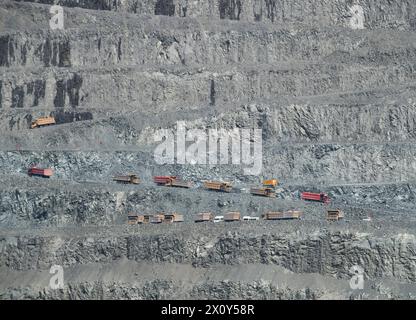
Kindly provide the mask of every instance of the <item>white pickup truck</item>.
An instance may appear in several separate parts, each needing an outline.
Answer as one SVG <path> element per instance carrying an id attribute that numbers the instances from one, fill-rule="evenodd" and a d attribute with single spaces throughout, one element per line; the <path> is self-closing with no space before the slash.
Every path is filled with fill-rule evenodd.
<path id="1" fill-rule="evenodd" d="M 259 219 L 259 217 L 245 216 L 243 217 L 243 221 L 258 221 Z"/>
<path id="2" fill-rule="evenodd" d="M 221 222 L 225 221 L 224 220 L 224 216 L 215 216 L 213 220 L 214 223 Z"/>

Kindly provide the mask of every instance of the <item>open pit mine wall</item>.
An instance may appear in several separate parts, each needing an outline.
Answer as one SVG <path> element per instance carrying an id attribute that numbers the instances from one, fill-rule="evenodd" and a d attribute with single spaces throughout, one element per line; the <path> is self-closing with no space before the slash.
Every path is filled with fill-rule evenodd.
<path id="1" fill-rule="evenodd" d="M 291 69 L 274 67 L 267 69 L 258 68 L 250 70 L 240 69 L 226 72 L 222 71 L 192 70 L 186 72 L 180 70 L 146 69 L 127 68 L 114 70 L 85 70 L 75 71 L 47 69 L 37 72 L 25 72 L 24 78 L 21 71 L 8 71 L 3 76 L 1 85 L 1 109 L 41 107 L 50 109 L 57 108 L 69 108 L 85 105 L 95 106 L 108 105 L 115 107 L 122 105 L 157 105 L 159 110 L 180 105 L 196 105 L 224 102 L 232 103 L 245 102 L 257 99 L 277 99 L 282 96 L 297 96 L 330 94 L 342 91 L 355 91 L 387 86 L 392 83 L 402 84 L 416 80 L 415 62 L 364 68 L 358 65 L 317 65 L 301 66 Z M 211 90 L 213 83 L 216 90 Z"/>
<path id="2" fill-rule="evenodd" d="M 198 17 L 202 16 L 214 18 L 248 21 L 266 21 L 278 24 L 299 22 L 324 26 L 330 26 L 335 25 L 348 26 L 353 15 L 351 9 L 356 2 L 352 0 L 312 0 L 308 1 L 298 0 L 201 0 L 197 1 L 185 0 L 116 0 L 97 1 L 79 0 L 62 0 L 59 4 L 71 7 L 79 7 L 89 9 L 126 11 L 131 13 L 189 17 Z M 394 2 L 387 0 L 362 0 L 358 2 L 364 10 L 364 26 L 370 28 L 393 27 L 413 30 L 416 26 L 416 4 L 410 0 L 399 0 Z M 53 4 L 54 0 L 35 0 L 31 2 Z"/>
<path id="3" fill-rule="evenodd" d="M 145 261 L 159 263 L 173 263 L 190 264 L 196 267 L 207 267 L 220 264 L 235 265 L 254 263 L 278 265 L 297 273 L 317 273 L 350 280 L 349 269 L 354 265 L 362 265 L 368 278 L 392 277 L 412 282 L 416 282 L 416 264 L 414 260 L 414 253 L 416 249 L 416 241 L 413 235 L 399 234 L 381 238 L 371 234 L 361 233 L 320 231 L 315 233 L 290 233 L 249 235 L 236 232 L 232 234 L 213 235 L 206 232 L 198 233 L 154 235 L 99 236 L 66 238 L 57 236 L 0 236 L 0 266 L 18 270 L 40 270 L 49 269 L 51 265 L 58 264 L 66 267 L 91 263 L 108 263 L 123 258 L 134 261 Z"/>
<path id="4" fill-rule="evenodd" d="M 161 65 L 205 65 L 239 63 L 243 65 L 252 63 L 267 64 L 276 64 L 292 59 L 313 61 L 324 58 L 328 61 L 340 60 L 356 62 L 373 61 L 384 63 L 393 62 L 398 59 L 406 60 L 415 58 L 415 48 L 410 45 L 415 36 L 409 32 L 400 31 L 407 36 L 406 43 L 396 36 L 398 31 L 386 30 L 382 37 L 371 30 L 363 30 L 358 33 L 339 28 L 331 29 L 318 29 L 309 27 L 300 27 L 295 31 L 284 26 L 280 29 L 273 29 L 266 25 L 243 25 L 238 28 L 223 21 L 215 28 L 206 22 L 202 23 L 191 21 L 184 26 L 179 19 L 163 22 L 155 16 L 147 20 L 129 22 L 124 29 L 105 27 L 95 30 L 85 27 L 60 31 L 9 32 L 0 36 L 0 66 L 52 67 L 89 67 L 156 64 Z"/>
<path id="5" fill-rule="evenodd" d="M 231 281 L 207 282 L 185 286 L 188 290 L 184 290 L 184 284 L 169 280 L 151 280 L 133 284 L 119 281 L 110 283 L 101 281 L 89 282 L 84 282 L 69 284 L 61 290 L 53 290 L 46 288 L 39 289 L 30 287 L 10 288 L 4 290 L 0 295 L 0 299 L 22 299 L 26 300 L 39 299 L 55 300 L 59 299 L 70 300 L 85 300 L 87 299 L 96 300 L 169 300 L 173 296 L 182 299 L 207 299 L 230 300 L 234 299 L 283 300 L 314 300 L 324 295 L 325 291 L 307 288 L 303 289 L 280 288 L 271 284 L 259 281 L 255 281 L 248 283 Z"/>
<path id="6" fill-rule="evenodd" d="M 11 32 L 0 34 L 0 66 L 50 67 L 73 67 L 69 70 L 48 69 L 28 72 L 23 75 L 16 71 L 5 73 L 0 84 L 0 108 L 30 108 L 35 107 L 50 108 L 75 107 L 81 105 L 103 106 L 156 104 L 162 107 L 185 104 L 234 102 L 238 99 L 245 101 L 255 98 L 266 98 L 275 99 L 284 95 L 310 95 L 369 88 L 414 80 L 414 67 L 415 48 L 411 45 L 414 35 L 409 34 L 406 44 L 395 32 L 407 29 L 384 24 L 397 30 L 386 31 L 386 38 L 373 35 L 370 29 L 362 30 L 357 34 L 331 28 L 315 29 L 301 28 L 294 31 L 284 25 L 282 30 L 272 30 L 268 27 L 262 28 L 253 25 L 235 26 L 223 20 L 217 28 L 206 22 L 191 21 L 189 25 L 177 19 L 162 22 L 158 17 L 150 17 L 145 21 L 128 21 L 124 28 L 110 27 L 104 30 L 95 29 L 76 15 L 85 16 L 82 12 L 69 11 L 68 23 L 80 28 L 55 32 L 38 30 L 30 33 Z M 403 16 L 409 23 L 415 4 L 411 1 L 386 2 L 371 1 L 361 3 L 383 21 L 392 16 L 398 21 L 397 13 Z M 218 65 L 238 63 L 239 68 L 225 72 L 221 70 L 206 70 L 202 67 L 197 70 L 170 70 L 169 74 L 158 67 L 137 68 L 138 65 Z M 328 65 L 315 65 L 291 67 L 278 66 L 264 71 L 261 66 L 250 69 L 249 64 L 276 64 L 289 58 L 300 60 L 324 59 Z M 322 22 L 318 8 L 349 7 L 350 1 L 300 2 L 295 6 L 307 10 L 309 4 L 315 8 L 314 13 Z M 122 69 L 97 70 L 97 66 L 129 66 Z M 39 9 L 44 15 L 45 29 L 49 20 L 47 8 Z M 331 62 L 347 61 L 353 65 L 331 65 Z M 106 26 L 106 20 L 98 15 L 96 23 Z M 83 2 L 70 2 L 66 2 L 82 6 Z M 200 1 L 197 5 L 216 2 Z M 374 62 L 386 67 L 373 67 Z M 334 16 L 340 17 L 338 11 L 334 9 Z M 396 65 L 397 60 L 403 61 L 400 66 Z M 306 14 L 300 14 L 299 19 L 304 18 Z M 378 19 L 371 17 L 371 22 Z"/>
<path id="7" fill-rule="evenodd" d="M 360 141 L 371 142 L 405 142 L 416 138 L 416 99 L 407 103 L 384 104 L 380 102 L 369 104 L 356 103 L 350 106 L 344 103 L 324 104 L 300 103 L 291 103 L 279 105 L 275 103 L 265 103 L 237 104 L 229 108 L 218 106 L 214 117 L 205 115 L 203 109 L 192 113 L 172 111 L 160 114 L 159 127 L 169 129 L 172 134 L 176 134 L 177 120 L 183 121 L 188 129 L 203 129 L 207 134 L 209 129 L 218 127 L 226 129 L 239 127 L 244 128 L 262 128 L 262 141 L 269 143 L 302 142 L 345 142 L 355 143 Z M 70 149 L 76 145 L 87 146 L 100 141 L 107 147 L 107 141 L 116 141 L 119 146 L 136 146 L 140 144 L 155 145 L 154 137 L 159 129 L 152 126 L 152 117 L 144 113 L 128 118 L 129 113 L 116 115 L 110 119 L 100 119 L 101 109 L 81 110 L 60 109 L 48 110 L 34 108 L 29 110 L 4 110 L 0 114 L 0 130 L 3 134 L 0 138 L 0 144 L 13 150 L 18 142 L 22 149 L 32 149 L 37 145 L 45 147 L 43 141 L 48 141 L 48 147 L 52 149 L 65 148 Z M 59 126 L 50 128 L 53 132 L 46 130 L 32 130 L 30 142 L 24 137 L 17 134 L 22 130 L 27 130 L 33 120 L 46 114 L 54 116 Z M 74 121 L 91 120 L 86 128 Z M 60 125 L 71 122 L 74 129 L 69 131 L 67 126 Z M 409 90 L 416 90 L 410 86 Z M 49 137 L 53 133 L 53 140 Z"/>

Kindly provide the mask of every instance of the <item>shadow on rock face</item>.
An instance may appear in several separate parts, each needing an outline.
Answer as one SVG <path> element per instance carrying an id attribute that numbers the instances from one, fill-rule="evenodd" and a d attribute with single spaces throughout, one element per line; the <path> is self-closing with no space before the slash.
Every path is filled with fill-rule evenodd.
<path id="1" fill-rule="evenodd" d="M 242 5 L 240 0 L 220 0 L 219 5 L 220 14 L 220 18 L 223 19 L 240 20 L 240 15 L 242 10 Z"/>
<path id="2" fill-rule="evenodd" d="M 54 116 L 57 124 L 69 123 L 72 122 L 79 121 L 92 120 L 93 116 L 91 112 L 83 112 L 63 111 L 57 111 L 59 112 L 54 112 Z"/>
<path id="3" fill-rule="evenodd" d="M 173 16 L 175 12 L 175 6 L 173 2 L 173 0 L 158 0 L 155 6 L 155 15 L 160 15 Z"/>

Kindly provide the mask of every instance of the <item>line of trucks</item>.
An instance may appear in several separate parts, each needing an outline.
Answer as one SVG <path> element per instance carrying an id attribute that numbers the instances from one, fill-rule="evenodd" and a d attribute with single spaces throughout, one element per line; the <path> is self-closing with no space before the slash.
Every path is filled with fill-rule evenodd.
<path id="1" fill-rule="evenodd" d="M 156 185 L 162 186 L 184 188 L 191 188 L 193 184 L 189 181 L 182 180 L 174 176 L 156 176 L 152 178 Z M 275 188 L 279 183 L 277 179 L 272 179 L 268 180 L 263 180 L 263 187 L 254 187 L 250 188 L 250 193 L 254 195 L 275 198 L 276 194 Z M 204 188 L 211 190 L 230 193 L 233 189 L 231 182 L 211 181 L 204 181 L 203 184 Z M 330 199 L 326 193 L 301 192 L 301 200 L 321 202 L 325 204 L 330 203 Z M 134 174 L 130 174 L 126 175 L 118 175 L 113 177 L 113 181 L 124 184 L 140 184 L 140 178 Z M 47 178 L 51 177 L 53 174 L 53 170 L 49 168 L 43 169 L 35 167 L 31 167 L 28 171 L 29 176 L 35 175 Z"/>
<path id="2" fill-rule="evenodd" d="M 159 186 L 183 188 L 192 188 L 192 182 L 182 180 L 174 176 L 153 176 L 153 182 Z M 254 195 L 272 198 L 276 198 L 276 187 L 279 183 L 277 179 L 263 180 L 263 186 L 258 188 L 256 187 L 250 188 L 250 193 Z M 203 185 L 205 189 L 224 192 L 230 192 L 234 189 L 230 182 L 214 181 L 204 181 Z M 318 193 L 310 192 L 301 192 L 301 200 L 321 202 L 327 204 L 331 201 L 330 200 L 327 194 L 322 192 Z M 113 181 L 125 184 L 140 184 L 140 178 L 134 174 L 130 174 L 126 175 L 117 175 L 113 177 Z M 53 176 L 53 170 L 49 168 L 43 169 L 35 167 L 31 167 L 28 171 L 29 176 L 37 175 L 46 178 Z"/>
<path id="3" fill-rule="evenodd" d="M 129 215 L 128 220 L 128 224 L 155 223 L 160 223 L 164 222 L 168 223 L 183 222 L 183 215 L 173 213 L 171 214 L 141 215 Z M 175 176 L 155 176 L 153 179 L 154 183 L 161 186 L 184 188 L 192 188 L 192 182 L 183 180 Z M 241 221 L 240 212 L 230 212 L 223 216 L 215 216 L 211 213 L 198 213 L 194 222 L 204 222 L 211 221 L 215 222 L 226 221 Z M 274 198 L 276 194 L 275 188 L 279 183 L 277 179 L 272 179 L 268 180 L 264 180 L 262 187 L 251 187 L 249 192 L 253 195 Z M 269 212 L 261 216 L 266 220 L 274 220 L 301 219 L 302 211 L 292 211 L 282 212 Z M 213 181 L 203 181 L 204 188 L 211 190 L 230 193 L 233 189 L 231 182 Z M 321 202 L 327 204 L 331 201 L 326 193 L 301 192 L 301 200 Z M 57 124 L 54 116 L 45 116 L 37 119 L 32 122 L 30 128 L 33 129 Z M 140 184 L 140 178 L 134 174 L 118 175 L 113 177 L 113 181 L 124 184 Z M 28 175 L 49 178 L 53 175 L 53 170 L 49 168 L 38 168 L 34 166 L 28 169 Z M 337 210 L 327 210 L 327 220 L 336 221 L 344 217 L 343 211 Z M 258 220 L 258 217 L 243 216 L 243 221 Z"/>
<path id="4" fill-rule="evenodd" d="M 192 182 L 182 180 L 175 176 L 154 176 L 153 181 L 158 185 L 163 186 L 183 188 L 192 188 Z M 250 193 L 254 195 L 275 198 L 276 194 L 275 188 L 279 183 L 277 179 L 263 180 L 263 187 L 254 187 L 250 188 Z M 209 181 L 204 181 L 203 184 L 205 189 L 231 193 L 233 189 L 231 182 Z M 331 201 L 326 193 L 301 192 L 301 199 L 308 201 L 315 201 L 327 204 Z M 138 176 L 134 174 L 130 174 L 128 175 L 121 175 L 113 177 L 113 181 L 125 184 L 139 184 L 140 180 Z M 32 129 L 56 124 L 55 118 L 51 116 L 44 117 L 40 117 L 31 123 L 31 127 Z M 53 170 L 49 168 L 44 169 L 35 167 L 31 167 L 28 171 L 28 176 L 38 176 L 48 178 L 53 175 Z"/>
<path id="5" fill-rule="evenodd" d="M 151 224 L 170 223 L 175 223 L 184 222 L 184 218 L 183 215 L 177 213 L 167 214 L 162 213 L 153 215 L 148 214 L 146 215 L 141 215 L 130 213 L 128 216 L 128 224 L 131 225 L 153 223 Z M 214 214 L 210 212 L 203 212 L 195 215 L 194 220 L 195 223 L 212 222 L 216 223 L 219 222 L 252 221 L 258 221 L 260 217 L 246 216 L 241 217 L 241 212 L 229 212 L 222 216 L 223 215 L 214 216 Z M 261 216 L 263 220 L 288 220 L 301 219 L 303 212 L 296 210 L 291 210 L 287 211 L 273 212 L 271 211 L 266 213 Z M 337 221 L 343 218 L 345 214 L 340 210 L 327 210 L 327 221 Z"/>
<path id="6" fill-rule="evenodd" d="M 183 216 L 175 213 L 171 215 L 165 215 L 161 214 L 155 215 L 147 215 L 141 216 L 137 215 L 129 216 L 129 222 L 137 221 L 134 224 L 140 223 L 183 222 Z M 192 187 L 192 182 L 182 180 L 174 176 L 155 176 L 153 180 L 155 184 L 162 186 L 184 188 L 188 188 Z M 263 187 L 250 189 L 250 194 L 268 197 L 276 197 L 275 188 L 278 184 L 278 179 L 263 180 Z M 301 211 L 287 211 L 285 212 L 269 212 L 262 216 L 266 220 L 299 219 L 301 215 Z M 206 189 L 211 190 L 225 192 L 231 192 L 233 188 L 231 182 L 211 181 L 204 181 L 203 185 Z M 325 193 L 301 192 L 301 200 L 321 202 L 327 205 L 330 201 L 329 196 Z M 140 178 L 134 174 L 118 175 L 113 177 L 113 181 L 124 184 L 140 184 Z M 50 178 L 53 174 L 53 170 L 49 168 L 38 168 L 34 166 L 28 169 L 28 176 L 38 176 L 46 178 Z M 218 216 L 210 218 L 206 221 L 212 221 L 216 222 L 221 221 L 235 221 L 240 220 L 240 213 L 232 212 L 227 216 Z M 327 210 L 327 220 L 336 221 L 343 218 L 343 213 L 339 210 Z M 245 216 L 242 220 L 251 220 L 253 217 Z M 202 214 L 204 218 L 200 221 L 205 221 L 207 216 Z M 226 218 L 231 216 L 235 218 Z"/>

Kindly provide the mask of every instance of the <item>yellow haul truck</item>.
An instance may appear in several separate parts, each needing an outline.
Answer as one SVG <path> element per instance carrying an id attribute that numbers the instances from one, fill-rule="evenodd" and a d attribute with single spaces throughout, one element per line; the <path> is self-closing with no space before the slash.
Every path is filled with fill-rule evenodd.
<path id="1" fill-rule="evenodd" d="M 268 187 L 275 188 L 279 183 L 280 182 L 276 179 L 268 179 L 270 180 L 265 180 L 263 181 L 263 185 L 264 187 Z"/>
<path id="2" fill-rule="evenodd" d="M 45 126 L 52 125 L 56 124 L 55 118 L 51 116 L 45 116 L 47 117 L 43 117 L 39 118 L 32 122 L 31 127 L 31 129 L 38 128 L 36 127 L 41 127 Z"/>
<path id="3" fill-rule="evenodd" d="M 344 217 L 344 213 L 340 210 L 328 210 L 327 213 L 327 220 L 330 221 L 337 221 L 343 218 Z"/>
<path id="4" fill-rule="evenodd" d="M 267 187 L 265 188 L 251 188 L 250 191 L 251 194 L 256 195 L 268 197 L 276 197 L 275 189 Z"/>
<path id="5" fill-rule="evenodd" d="M 213 190 L 227 192 L 231 192 L 232 190 L 232 184 L 228 182 L 210 181 L 205 181 L 204 183 L 204 187 L 208 189 Z"/>
<path id="6" fill-rule="evenodd" d="M 240 212 L 229 212 L 224 215 L 224 221 L 228 222 L 239 221 L 240 221 L 241 217 L 241 216 Z"/>
<path id="7" fill-rule="evenodd" d="M 195 222 L 208 222 L 212 221 L 214 217 L 213 213 L 208 212 L 204 212 L 202 213 L 198 213 L 195 217 Z"/>
<path id="8" fill-rule="evenodd" d="M 139 184 L 140 182 L 140 180 L 137 175 L 131 174 L 124 176 L 115 176 L 113 177 L 113 181 L 115 181 L 119 183 L 130 184 Z"/>
<path id="9" fill-rule="evenodd" d="M 281 212 L 268 212 L 262 216 L 266 220 L 283 220 L 300 219 L 302 215 L 302 211 L 290 210 L 289 211 Z"/>

